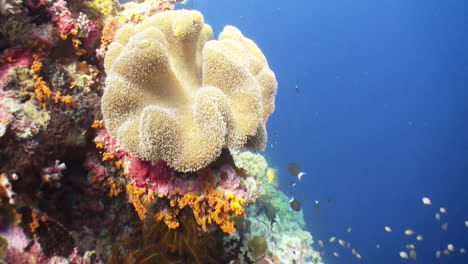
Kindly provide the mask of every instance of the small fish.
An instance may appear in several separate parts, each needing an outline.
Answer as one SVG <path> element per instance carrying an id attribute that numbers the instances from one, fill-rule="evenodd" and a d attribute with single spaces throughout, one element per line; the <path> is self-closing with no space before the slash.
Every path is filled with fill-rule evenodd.
<path id="1" fill-rule="evenodd" d="M 423 236 L 421 235 L 419 235 L 415 238 L 419 241 L 422 241 L 423 240 Z"/>
<path id="2" fill-rule="evenodd" d="M 324 247 L 324 244 L 322 240 L 318 240 L 318 244 L 322 247 Z"/>
<path id="3" fill-rule="evenodd" d="M 460 248 L 459 252 L 462 254 L 466 253 L 466 252 L 465 248 Z"/>
<path id="4" fill-rule="evenodd" d="M 439 213 L 436 213 L 435 215 L 435 219 L 438 221 L 440 221 L 441 217 Z"/>
<path id="5" fill-rule="evenodd" d="M 466 228 L 467 227 L 468 229 L 468 221 L 465 221 L 464 223 Z"/>
<path id="6" fill-rule="evenodd" d="M 447 256 L 451 254 L 450 253 L 449 250 L 445 249 L 443 252 L 443 254 Z"/>
<path id="7" fill-rule="evenodd" d="M 406 248 L 410 250 L 413 249 L 415 249 L 415 246 L 413 244 L 410 244 L 406 245 Z"/>
<path id="8" fill-rule="evenodd" d="M 441 225 L 441 229 L 444 231 L 447 231 L 448 227 L 448 223 L 446 222 Z"/>
<path id="9" fill-rule="evenodd" d="M 291 175 L 292 176 L 296 177 L 301 171 L 301 169 L 299 165 L 295 163 L 290 163 L 288 166 L 288 171 Z"/>
<path id="10" fill-rule="evenodd" d="M 430 198 L 426 197 L 423 197 L 422 200 L 423 204 L 426 205 L 432 205 Z"/>
<path id="11" fill-rule="evenodd" d="M 292 199 L 294 200 L 290 201 L 290 207 L 295 211 L 300 211 L 301 209 L 301 204 L 298 200 Z"/>
<path id="12" fill-rule="evenodd" d="M 314 205 L 317 210 L 320 210 L 320 205 L 318 200 L 315 200 Z"/>
<path id="13" fill-rule="evenodd" d="M 298 177 L 298 180 L 302 180 L 301 179 L 306 173 L 301 171 L 301 169 L 299 165 L 295 163 L 290 163 L 288 166 L 288 172 L 294 177 Z"/>
<path id="14" fill-rule="evenodd" d="M 330 243 L 333 243 L 336 239 L 336 237 L 331 237 L 329 240 Z"/>
<path id="15" fill-rule="evenodd" d="M 442 251 L 438 250 L 436 252 L 436 258 L 440 258 L 441 254 L 441 252 Z"/>
<path id="16" fill-rule="evenodd" d="M 411 251 L 410 249 L 410 258 L 414 260 L 416 260 L 417 259 L 416 252 L 413 248 Z"/>
<path id="17" fill-rule="evenodd" d="M 351 243 L 349 241 L 347 244 L 347 248 L 351 248 Z"/>
<path id="18" fill-rule="evenodd" d="M 176 2 L 175 5 L 177 9 L 192 9 L 194 8 L 194 4 L 192 0 L 177 0 L 179 1 L 174 1 Z"/>
<path id="19" fill-rule="evenodd" d="M 333 252 L 333 254 L 335 257 L 339 257 L 339 253 L 337 252 Z"/>
<path id="20" fill-rule="evenodd" d="M 380 248 L 380 244 L 376 244 L 376 248 L 379 249 Z"/>
<path id="21" fill-rule="evenodd" d="M 400 251 L 399 253 L 400 257 L 404 259 L 408 259 L 408 254 L 404 251 Z"/>
<path id="22" fill-rule="evenodd" d="M 295 182 L 291 181 L 290 184 L 291 187 L 294 187 L 298 184 Z"/>
<path id="23" fill-rule="evenodd" d="M 299 182 L 303 176 L 307 174 L 305 172 L 301 172 L 297 175 Z"/>
<path id="24" fill-rule="evenodd" d="M 443 214 L 447 213 L 447 210 L 443 207 L 441 207 L 439 211 L 441 211 L 439 212 Z"/>
<path id="25" fill-rule="evenodd" d="M 351 250 L 351 251 L 353 255 L 356 255 L 357 253 L 358 252 L 354 249 Z"/>
<path id="26" fill-rule="evenodd" d="M 352 229 L 350 226 L 347 230 L 348 234 L 349 233 L 353 230 Z"/>
<path id="27" fill-rule="evenodd" d="M 447 250 L 451 251 L 452 253 L 455 249 L 455 248 L 453 244 L 448 244 L 447 246 Z"/>
<path id="28" fill-rule="evenodd" d="M 404 231 L 404 234 L 408 236 L 412 235 L 413 233 L 414 235 L 414 231 L 410 229 L 408 229 Z"/>
<path id="29" fill-rule="evenodd" d="M 385 226 L 384 228 L 386 232 L 392 232 L 392 230 L 389 226 Z"/>
<path id="30" fill-rule="evenodd" d="M 295 89 L 296 93 L 299 94 L 300 92 L 299 86 L 297 85 L 296 84 Z"/>
<path id="31" fill-rule="evenodd" d="M 357 252 L 356 256 L 358 259 L 362 259 L 362 256 L 358 253 Z"/>
<path id="32" fill-rule="evenodd" d="M 339 239 L 338 242 L 341 246 L 345 247 L 346 243 L 344 240 Z"/>

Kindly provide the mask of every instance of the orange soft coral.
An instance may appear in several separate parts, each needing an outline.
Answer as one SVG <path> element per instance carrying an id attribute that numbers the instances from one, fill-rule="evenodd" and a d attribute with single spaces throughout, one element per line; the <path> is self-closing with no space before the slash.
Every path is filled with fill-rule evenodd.
<path id="1" fill-rule="evenodd" d="M 203 230 L 207 232 L 207 225 L 212 224 L 216 224 L 220 226 L 223 232 L 228 234 L 232 234 L 236 232 L 236 229 L 234 225 L 234 221 L 231 216 L 233 215 L 240 216 L 245 216 L 245 210 L 243 207 L 245 200 L 237 197 L 231 193 L 225 195 L 222 190 L 209 190 L 203 195 L 198 196 L 192 193 L 189 193 L 183 196 L 179 201 L 179 206 L 181 209 L 188 206 L 192 209 L 198 224 L 201 225 Z"/>
<path id="2" fill-rule="evenodd" d="M 142 220 L 146 218 L 147 208 L 155 199 L 155 197 L 154 192 L 143 189 L 137 187 L 133 184 L 129 182 L 126 186 L 127 195 L 130 197 L 136 211 L 141 221 Z"/>
<path id="3" fill-rule="evenodd" d="M 109 193 L 109 197 L 115 197 L 119 195 L 120 194 L 122 190 L 120 189 L 112 178 L 108 178 L 108 181 L 110 189 Z"/>
<path id="4" fill-rule="evenodd" d="M 146 190 L 137 188 L 137 187 L 130 183 L 129 182 L 126 186 L 127 193 L 131 199 L 135 209 L 138 215 L 141 220 L 145 219 L 147 211 L 146 207 L 143 204 L 140 199 L 146 192 Z"/>
<path id="5" fill-rule="evenodd" d="M 93 124 L 90 126 L 95 129 L 99 129 L 104 128 L 104 121 L 102 120 L 94 120 Z"/>
<path id="6" fill-rule="evenodd" d="M 114 40 L 115 34 L 115 33 L 119 27 L 120 28 L 122 24 L 118 19 L 119 18 L 113 18 L 106 22 L 102 31 L 101 43 L 102 47 L 102 48 L 107 49 L 110 43 Z"/>

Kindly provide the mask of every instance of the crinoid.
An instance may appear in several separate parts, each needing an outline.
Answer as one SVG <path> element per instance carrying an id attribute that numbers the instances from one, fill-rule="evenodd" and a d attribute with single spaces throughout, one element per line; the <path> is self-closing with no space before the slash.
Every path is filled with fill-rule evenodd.
<path id="1" fill-rule="evenodd" d="M 183 209 L 177 217 L 180 224 L 178 228 L 174 229 L 169 229 L 163 221 L 158 222 L 153 219 L 146 220 L 138 224 L 135 229 L 135 233 L 131 235 L 132 239 L 120 242 L 114 246 L 113 250 L 112 263 L 157 264 L 209 264 L 228 263 L 224 256 L 223 243 L 223 238 L 224 234 L 219 230 L 206 232 L 202 230 L 196 221 L 191 210 Z"/>

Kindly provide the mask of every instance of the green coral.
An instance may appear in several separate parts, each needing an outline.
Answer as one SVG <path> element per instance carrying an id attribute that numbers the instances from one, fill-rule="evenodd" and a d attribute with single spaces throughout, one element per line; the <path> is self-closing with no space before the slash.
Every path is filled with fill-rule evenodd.
<path id="1" fill-rule="evenodd" d="M 27 18 L 23 16 L 14 16 L 4 17 L 0 16 L 0 35 L 2 35 L 4 39 L 8 40 L 12 44 L 16 46 L 29 46 L 32 42 L 32 38 L 30 37 L 33 32 L 33 27 Z"/>
<path id="2" fill-rule="evenodd" d="M 3 98 L 0 103 L 8 109 L 10 113 L 15 116 L 14 121 L 14 127 L 21 128 L 16 131 L 18 138 L 22 139 L 26 139 L 30 138 L 40 130 L 46 128 L 50 119 L 50 115 L 47 111 L 38 109 L 36 105 L 30 101 L 28 101 L 24 104 L 12 98 Z"/>
<path id="3" fill-rule="evenodd" d="M 5 237 L 0 236 L 0 263 L 6 263 L 2 261 L 6 256 L 6 255 L 8 248 L 9 244 Z"/>
<path id="4" fill-rule="evenodd" d="M 247 174 L 253 176 L 258 179 L 263 179 L 265 175 L 268 164 L 265 158 L 260 154 L 253 153 L 248 151 L 242 152 L 231 151 L 233 157 L 235 162 L 236 166 L 245 170 Z"/>
<path id="5" fill-rule="evenodd" d="M 105 18 L 111 15 L 115 15 L 116 13 L 117 8 L 119 5 L 117 1 L 113 0 L 92 0 L 85 3 L 90 12 L 97 17 Z"/>

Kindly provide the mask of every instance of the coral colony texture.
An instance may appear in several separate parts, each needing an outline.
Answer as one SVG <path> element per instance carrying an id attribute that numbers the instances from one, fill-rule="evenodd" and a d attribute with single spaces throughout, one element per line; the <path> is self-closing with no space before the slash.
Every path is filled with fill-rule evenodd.
<path id="1" fill-rule="evenodd" d="M 174 10 L 174 2 L 152 0 L 133 2 L 122 5 L 115 0 L 0 0 L 0 263 L 184 263 L 188 264 L 225 263 L 321 263 L 320 255 L 312 248 L 312 236 L 306 231 L 302 213 L 291 209 L 287 197 L 278 190 L 277 176 L 263 156 L 255 152 L 263 150 L 267 140 L 266 124 L 275 107 L 276 79 L 259 47 L 233 26 L 226 26 L 217 40 L 199 11 Z"/>

